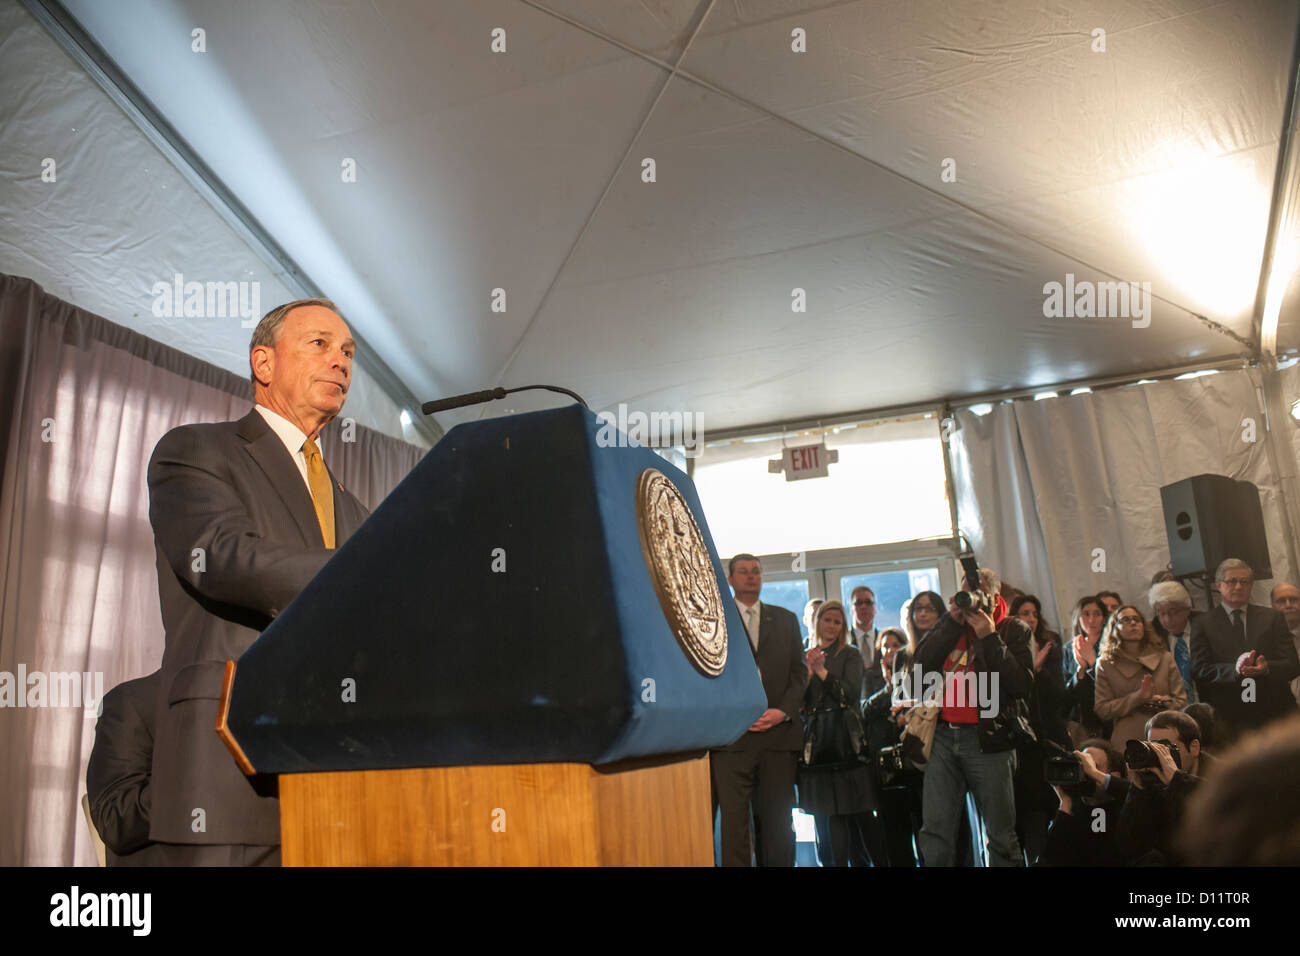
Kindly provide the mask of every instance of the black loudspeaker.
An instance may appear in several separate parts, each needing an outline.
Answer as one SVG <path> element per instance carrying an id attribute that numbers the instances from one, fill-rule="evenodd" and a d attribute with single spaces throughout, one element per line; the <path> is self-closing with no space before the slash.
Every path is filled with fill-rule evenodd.
<path id="1" fill-rule="evenodd" d="M 1259 491 L 1253 483 L 1220 475 L 1202 474 L 1162 487 L 1160 491 L 1173 573 L 1177 576 L 1213 573 L 1226 558 L 1240 558 L 1252 568 L 1256 580 L 1270 579 L 1272 575 Z"/>

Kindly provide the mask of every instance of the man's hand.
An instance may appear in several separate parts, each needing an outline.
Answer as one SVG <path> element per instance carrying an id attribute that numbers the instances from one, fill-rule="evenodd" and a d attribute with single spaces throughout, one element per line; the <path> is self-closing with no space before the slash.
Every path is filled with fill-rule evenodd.
<path id="1" fill-rule="evenodd" d="M 1166 786 L 1170 783 L 1178 769 L 1168 747 L 1158 746 L 1155 749 L 1160 764 L 1155 771 L 1156 775 Z"/>
<path id="2" fill-rule="evenodd" d="M 996 628 L 992 618 L 985 611 L 973 609 L 966 610 L 963 614 L 966 625 L 972 628 L 977 637 L 981 638 L 986 637 L 994 632 Z"/>
<path id="3" fill-rule="evenodd" d="M 1251 650 L 1240 655 L 1236 662 L 1235 669 L 1238 674 L 1244 676 L 1250 676 L 1245 669 L 1253 666 L 1257 655 L 1255 651 Z"/>
<path id="4" fill-rule="evenodd" d="M 1269 666 L 1265 657 L 1256 651 L 1252 651 L 1248 662 L 1239 665 L 1238 669 L 1241 676 L 1254 678 L 1264 676 L 1269 673 Z"/>
<path id="5" fill-rule="evenodd" d="M 1075 755 L 1079 760 L 1084 774 L 1100 787 L 1104 785 L 1107 774 L 1102 773 L 1096 765 L 1092 756 L 1085 751 L 1076 750 Z"/>
<path id="6" fill-rule="evenodd" d="M 774 708 L 769 708 L 761 715 L 757 721 L 748 728 L 750 732 L 763 732 L 782 723 L 786 719 L 786 715 L 782 710 Z"/>

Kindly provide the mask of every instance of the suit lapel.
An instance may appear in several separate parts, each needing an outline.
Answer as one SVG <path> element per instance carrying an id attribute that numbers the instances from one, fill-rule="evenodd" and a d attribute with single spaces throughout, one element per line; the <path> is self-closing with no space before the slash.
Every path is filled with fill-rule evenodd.
<path id="1" fill-rule="evenodd" d="M 326 468 L 331 487 L 334 516 L 336 547 L 340 547 L 352 531 L 350 509 L 345 516 L 344 509 L 344 499 L 345 495 L 343 487 L 327 464 Z"/>
<path id="2" fill-rule="evenodd" d="M 764 637 L 770 638 L 773 636 L 774 622 L 774 615 L 771 609 L 768 605 L 759 603 L 761 610 L 759 628 L 759 648 L 761 652 L 764 647 Z"/>
<path id="3" fill-rule="evenodd" d="M 1258 638 L 1262 635 L 1267 623 L 1268 615 L 1264 612 L 1268 609 L 1248 604 L 1246 611 L 1246 622 L 1247 642 L 1251 648 L 1258 648 Z"/>
<path id="4" fill-rule="evenodd" d="M 311 546 L 324 547 L 324 540 L 309 492 L 296 465 L 284 444 L 254 408 L 237 424 L 237 433 L 248 442 L 246 450 L 266 476 L 271 485 L 284 503 L 305 541 Z"/>

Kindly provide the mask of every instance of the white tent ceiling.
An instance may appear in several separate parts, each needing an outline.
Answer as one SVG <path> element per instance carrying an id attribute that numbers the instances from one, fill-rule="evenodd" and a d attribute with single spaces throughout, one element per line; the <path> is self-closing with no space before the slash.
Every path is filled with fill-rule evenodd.
<path id="1" fill-rule="evenodd" d="M 1101 0 L 1097 2 L 696 0 L 268 3 L 64 0 L 69 12 L 295 262 L 325 290 L 411 393 L 421 398 L 541 381 L 573 387 L 595 406 L 693 410 L 715 430 L 1172 367 L 1249 353 L 1259 334 L 1253 323 L 1300 7 L 1288 0 Z M 1043 285 L 1075 279 L 1150 282 L 1154 309 L 1147 329 L 1121 319 L 1045 318 Z M 143 242 L 170 235 L 191 211 L 159 202 L 133 211 L 130 229 Z M 240 371 L 248 332 L 234 327 L 220 349 Z M 75 241 L 36 238 L 34 255 L 79 255 Z M 542 395 L 487 406 L 487 414 L 551 403 Z M 1283 308 L 1282 345 L 1297 345 L 1296 308 Z M 791 312 L 793 288 L 806 289 L 807 313 Z M 439 417 L 444 427 L 486 411 L 472 409 Z M 507 312 L 491 311 L 492 289 L 506 289 Z M 506 53 L 491 52 L 492 29 L 506 30 Z M 791 52 L 794 29 L 806 30 L 807 53 Z M 655 159 L 657 182 L 642 182 L 643 158 Z M 193 29 L 204 29 L 207 53 L 191 51 Z M 357 182 L 342 182 L 341 163 L 356 160 Z M 941 180 L 944 159 L 956 161 L 956 182 Z M 35 77 L 27 96 L 53 96 Z"/>

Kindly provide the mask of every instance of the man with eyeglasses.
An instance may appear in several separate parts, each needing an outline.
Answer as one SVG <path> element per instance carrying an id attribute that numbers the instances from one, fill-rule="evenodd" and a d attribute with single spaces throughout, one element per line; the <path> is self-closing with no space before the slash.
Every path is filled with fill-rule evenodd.
<path id="1" fill-rule="evenodd" d="M 1215 706 L 1217 739 L 1229 741 L 1276 718 L 1296 713 L 1296 702 L 1288 685 L 1300 672 L 1300 663 L 1283 615 L 1270 608 L 1248 603 L 1254 580 L 1253 570 L 1242 560 L 1230 558 L 1222 562 L 1216 572 L 1216 587 L 1223 599 L 1219 607 L 1192 622 L 1191 639 L 1192 671 L 1202 699 Z"/>
<path id="2" fill-rule="evenodd" d="M 872 589 L 864 585 L 860 585 L 851 590 L 850 599 L 853 607 L 854 621 L 848 640 L 850 644 L 859 649 L 863 659 L 864 667 L 868 672 L 877 666 L 879 659 L 878 646 L 879 632 L 874 623 L 876 608 L 876 599 Z"/>
<path id="3" fill-rule="evenodd" d="M 1300 589 L 1292 584 L 1283 582 L 1275 585 L 1270 594 L 1270 599 L 1273 609 L 1282 614 L 1292 637 L 1293 644 L 1300 656 Z M 1291 692 L 1300 704 L 1300 675 L 1291 682 Z"/>

